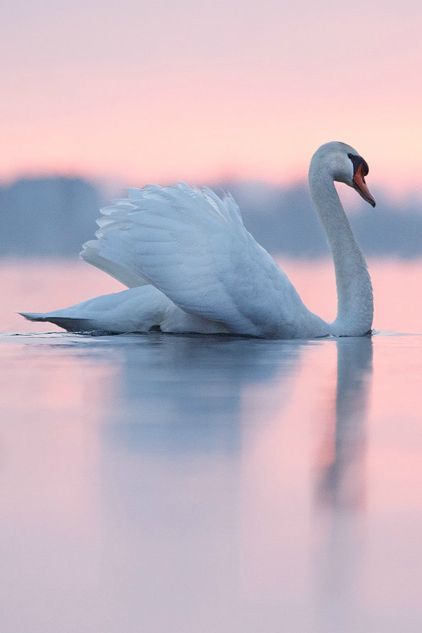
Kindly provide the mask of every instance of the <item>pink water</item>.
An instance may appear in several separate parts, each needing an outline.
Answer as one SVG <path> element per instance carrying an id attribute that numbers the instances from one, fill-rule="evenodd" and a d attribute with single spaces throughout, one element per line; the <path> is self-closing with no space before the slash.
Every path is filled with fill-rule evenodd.
<path id="1" fill-rule="evenodd" d="M 422 348 L 421 263 L 370 263 L 376 298 L 375 336 L 371 338 L 310 341 L 268 341 L 162 335 L 107 337 L 85 337 L 61 333 L 53 326 L 24 322 L 14 311 L 51 309 L 120 287 L 86 265 L 66 262 L 11 262 L 0 265 L 2 296 L 0 348 L 0 554 L 1 558 L 0 633 L 75 631 L 79 633 L 281 633 L 418 633 L 422 628 L 420 588 L 422 581 Z M 335 311 L 334 285 L 329 264 L 286 262 L 285 267 L 310 306 L 328 319 Z"/>

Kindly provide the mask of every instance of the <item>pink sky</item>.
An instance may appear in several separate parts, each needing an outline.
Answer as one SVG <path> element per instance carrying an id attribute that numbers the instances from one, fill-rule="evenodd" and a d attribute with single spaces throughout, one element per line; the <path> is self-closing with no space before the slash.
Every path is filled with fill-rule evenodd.
<path id="1" fill-rule="evenodd" d="M 370 163 L 370 181 L 394 190 L 420 189 L 422 88 L 420 70 L 422 66 L 422 7 L 413 0 L 342 3 L 304 0 L 297 2 L 235 0 L 206 2 L 160 0 L 153 3 L 124 0 L 114 3 L 48 0 L 42 4 L 8 3 L 3 12 L 3 30 L 0 40 L 2 90 L 0 128 L 3 150 L 0 156 L 0 176 L 3 180 L 27 173 L 69 172 L 137 184 L 178 179 L 207 181 L 229 176 L 285 182 L 305 176 L 310 155 L 318 145 L 328 140 L 343 140 L 355 146 Z"/>

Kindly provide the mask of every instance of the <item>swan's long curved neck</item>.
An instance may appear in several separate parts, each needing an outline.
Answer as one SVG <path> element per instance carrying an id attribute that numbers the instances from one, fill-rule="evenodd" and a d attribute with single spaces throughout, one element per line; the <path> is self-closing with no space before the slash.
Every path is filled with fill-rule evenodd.
<path id="1" fill-rule="evenodd" d="M 311 195 L 325 229 L 333 257 L 335 269 L 338 301 L 337 319 L 329 326 L 331 334 L 339 336 L 360 336 L 366 334 L 372 328 L 373 310 L 373 298 L 371 281 L 364 258 L 357 244 L 335 187 L 332 174 L 321 166 L 311 164 L 309 178 Z"/>

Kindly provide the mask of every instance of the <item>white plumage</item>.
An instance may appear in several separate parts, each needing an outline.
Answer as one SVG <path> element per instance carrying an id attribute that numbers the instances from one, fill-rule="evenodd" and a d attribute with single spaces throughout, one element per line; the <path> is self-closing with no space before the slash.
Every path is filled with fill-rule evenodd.
<path id="1" fill-rule="evenodd" d="M 101 269 L 130 288 L 126 291 L 93 299 L 69 308 L 44 314 L 24 313 L 31 320 L 51 321 L 69 330 L 120 332 L 143 332 L 156 328 L 166 332 L 230 333 L 244 335 L 285 338 L 323 336 L 330 333 L 330 326 L 307 309 L 288 278 L 271 257 L 245 229 L 238 206 L 230 194 L 221 198 L 209 189 L 179 184 L 171 187 L 150 186 L 129 190 L 128 196 L 101 210 L 96 238 L 84 245 L 81 255 L 84 260 Z"/>

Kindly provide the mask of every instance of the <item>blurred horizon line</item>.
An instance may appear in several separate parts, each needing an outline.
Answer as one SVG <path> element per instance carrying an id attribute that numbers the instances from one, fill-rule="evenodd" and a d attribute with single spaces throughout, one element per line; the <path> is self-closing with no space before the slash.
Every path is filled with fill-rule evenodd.
<path id="1" fill-rule="evenodd" d="M 78 254 L 82 243 L 94 236 L 99 209 L 112 198 L 125 195 L 125 187 L 118 183 L 89 180 L 79 176 L 49 174 L 43 177 L 29 176 L 13 180 L 9 185 L 0 184 L 0 256 L 68 256 Z M 263 247 L 274 254 L 305 258 L 321 257 L 328 254 L 327 242 L 309 194 L 307 183 L 302 180 L 287 185 L 266 183 L 262 181 L 228 179 L 206 183 L 218 192 L 230 191 L 239 206 L 246 227 Z M 422 256 L 422 206 L 420 192 L 414 191 L 398 199 L 381 189 L 370 186 L 377 201 L 377 209 L 372 209 L 349 187 L 341 185 L 341 195 L 357 240 L 366 255 L 408 258 Z"/>
<path id="2" fill-rule="evenodd" d="M 150 184 L 166 186 L 183 182 L 196 187 L 205 187 L 225 189 L 231 186 L 250 186 L 289 189 L 299 187 L 308 187 L 307 175 L 302 173 L 289 178 L 251 177 L 238 173 L 234 170 L 223 170 L 219 173 L 202 178 L 193 176 L 189 178 L 175 176 L 158 179 L 141 178 L 136 183 L 132 177 L 112 176 L 106 174 L 92 173 L 75 169 L 36 169 L 19 171 L 9 176 L 0 175 L 0 188 L 9 188 L 20 182 L 50 180 L 59 179 L 84 181 L 102 189 L 108 195 L 113 195 L 113 192 L 124 192 L 126 188 L 135 187 L 141 188 Z M 422 188 L 419 184 L 409 185 L 393 185 L 374 179 L 370 184 L 370 188 L 395 202 L 420 200 L 422 209 Z M 349 196 L 349 188 L 341 186 L 342 195 Z M 351 205 L 356 197 L 352 194 Z"/>

